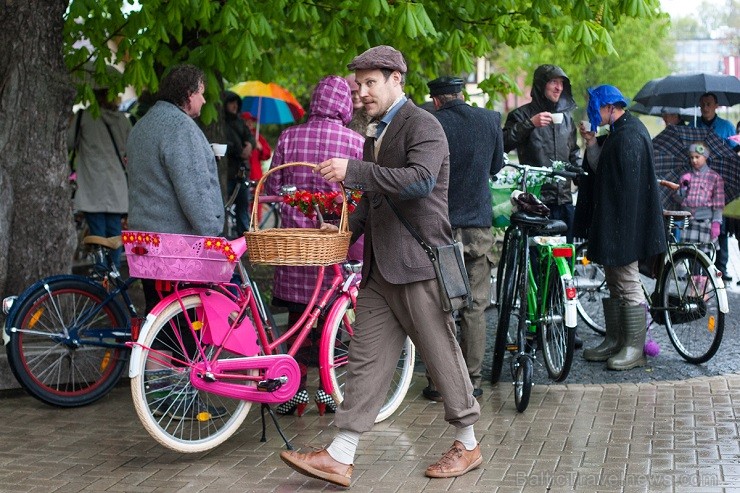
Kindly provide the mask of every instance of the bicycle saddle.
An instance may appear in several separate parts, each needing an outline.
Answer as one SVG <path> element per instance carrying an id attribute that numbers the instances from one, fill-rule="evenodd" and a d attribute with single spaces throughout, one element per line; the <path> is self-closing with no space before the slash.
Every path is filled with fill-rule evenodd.
<path id="1" fill-rule="evenodd" d="M 514 212 L 511 216 L 510 221 L 519 225 L 533 229 L 532 233 L 545 236 L 555 236 L 565 234 L 567 231 L 567 226 L 562 220 L 552 220 L 547 217 L 531 214 L 524 212 Z"/>
<path id="2" fill-rule="evenodd" d="M 90 235 L 83 238 L 83 243 L 86 245 L 96 244 L 113 250 L 117 249 L 123 246 L 122 240 L 120 235 L 118 236 L 106 238 L 100 236 Z"/>

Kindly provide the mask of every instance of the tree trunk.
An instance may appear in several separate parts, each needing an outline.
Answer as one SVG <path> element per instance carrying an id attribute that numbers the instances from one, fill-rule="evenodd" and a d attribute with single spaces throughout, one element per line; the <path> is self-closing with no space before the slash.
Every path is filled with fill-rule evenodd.
<path id="1" fill-rule="evenodd" d="M 0 12 L 0 131 L 0 295 L 16 294 L 41 277 L 70 270 L 75 241 L 66 147 L 66 134 L 74 96 L 74 89 L 63 61 L 63 16 L 69 0 L 5 0 Z"/>

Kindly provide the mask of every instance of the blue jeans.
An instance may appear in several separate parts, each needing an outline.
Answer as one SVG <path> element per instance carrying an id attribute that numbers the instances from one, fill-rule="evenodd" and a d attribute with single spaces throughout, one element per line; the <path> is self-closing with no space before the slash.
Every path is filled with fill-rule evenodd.
<path id="1" fill-rule="evenodd" d="M 111 237 L 120 236 L 122 231 L 121 222 L 123 215 L 118 213 L 94 213 L 86 212 L 85 217 L 89 230 L 89 234 L 108 238 Z M 113 264 L 118 268 L 120 265 L 121 248 L 111 251 L 111 259 Z"/>

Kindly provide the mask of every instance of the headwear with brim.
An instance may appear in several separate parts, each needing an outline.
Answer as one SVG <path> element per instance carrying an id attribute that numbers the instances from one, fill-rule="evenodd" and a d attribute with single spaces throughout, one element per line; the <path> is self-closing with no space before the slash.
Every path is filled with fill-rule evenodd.
<path id="1" fill-rule="evenodd" d="M 405 74 L 407 70 L 407 66 L 402 54 L 393 47 L 386 45 L 381 45 L 369 49 L 354 58 L 347 66 L 349 70 L 362 70 L 385 69 L 396 71 Z"/>
<path id="2" fill-rule="evenodd" d="M 597 87 L 588 89 L 589 97 L 589 101 L 587 111 L 588 118 L 591 125 L 591 131 L 596 131 L 596 129 L 601 123 L 600 108 L 606 105 L 617 105 L 623 107 L 627 107 L 627 101 L 619 90 L 615 86 L 607 85 L 602 85 Z"/>
<path id="3" fill-rule="evenodd" d="M 461 92 L 464 84 L 464 79 L 457 77 L 443 76 L 426 83 L 429 88 L 431 97 L 447 94 L 456 94 Z"/>

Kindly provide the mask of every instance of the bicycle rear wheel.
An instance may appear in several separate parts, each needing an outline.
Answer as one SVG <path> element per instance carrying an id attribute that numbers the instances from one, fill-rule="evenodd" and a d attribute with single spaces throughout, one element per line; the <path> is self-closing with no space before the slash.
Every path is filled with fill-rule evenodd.
<path id="1" fill-rule="evenodd" d="M 557 266 L 554 262 L 550 270 L 547 289 L 548 289 L 543 314 L 545 319 L 538 325 L 539 346 L 542 351 L 543 357 L 548 374 L 553 381 L 560 382 L 567 377 L 572 364 L 575 347 L 575 329 L 568 328 L 565 324 L 566 296 L 564 283 Z"/>
<path id="2" fill-rule="evenodd" d="M 518 311 L 521 306 L 520 294 L 518 288 L 518 281 L 520 273 L 521 237 L 513 237 L 507 234 L 507 239 L 504 246 L 505 250 L 501 287 L 499 291 L 500 297 L 498 301 L 499 315 L 493 352 L 491 383 L 496 384 L 500 379 L 502 372 L 507 342 L 511 328 L 515 334 L 518 323 Z M 511 321 L 513 314 L 516 320 Z"/>
<path id="3" fill-rule="evenodd" d="M 716 280 L 709 268 L 709 262 L 706 257 L 692 251 L 679 251 L 673 255 L 673 264 L 667 264 L 662 282 L 663 306 L 669 308 L 665 313 L 665 323 L 670 340 L 677 351 L 686 361 L 696 364 L 703 363 L 712 358 L 719 348 L 724 331 L 725 315 L 720 309 Z"/>
<path id="4" fill-rule="evenodd" d="M 336 403 L 342 403 L 346 381 L 346 366 L 348 362 L 349 347 L 351 340 L 351 325 L 353 321 L 354 312 L 350 305 L 350 299 L 345 299 L 339 313 L 324 329 L 329 331 L 330 347 L 326 348 L 329 362 L 321 362 L 330 368 L 331 382 L 333 390 L 332 395 Z M 378 423 L 388 418 L 400 407 L 408 391 L 412 379 L 415 360 L 415 347 L 407 336 L 385 400 L 374 422 Z"/>
<path id="5" fill-rule="evenodd" d="M 183 453 L 193 453 L 206 451 L 215 448 L 234 434 L 245 419 L 251 407 L 252 402 L 228 398 L 198 390 L 190 382 L 191 367 L 200 360 L 200 353 L 193 347 L 201 347 L 207 358 L 217 350 L 223 350 L 218 358 L 243 357 L 220 347 L 203 344 L 194 340 L 193 333 L 204 334 L 207 322 L 203 316 L 203 305 L 199 295 L 190 295 L 181 300 L 186 314 L 196 332 L 188 325 L 178 299 L 170 304 L 156 317 L 151 328 L 139 342 L 143 349 L 135 377 L 131 379 L 131 390 L 135 409 L 147 432 L 164 447 Z"/>
<path id="6" fill-rule="evenodd" d="M 573 278 L 576 285 L 578 296 L 577 312 L 586 325 L 597 333 L 603 335 L 605 334 L 605 323 L 602 300 L 611 296 L 606 285 L 604 270 L 601 265 L 588 261 L 588 244 L 585 242 L 577 247 L 575 267 L 573 274 Z"/>
<path id="7" fill-rule="evenodd" d="M 89 404 L 107 395 L 118 382 L 126 364 L 128 350 L 122 343 L 128 339 L 128 319 L 119 304 L 114 300 L 102 305 L 108 294 L 103 287 L 86 279 L 75 276 L 62 276 L 37 283 L 18 299 L 19 308 L 11 314 L 14 320 L 6 320 L 6 326 L 12 328 L 6 349 L 10 368 L 18 381 L 29 394 L 45 403 L 61 407 L 76 407 Z M 119 339 L 114 339 L 113 332 L 117 332 Z M 110 344 L 112 347 L 102 347 L 102 343 Z"/>

